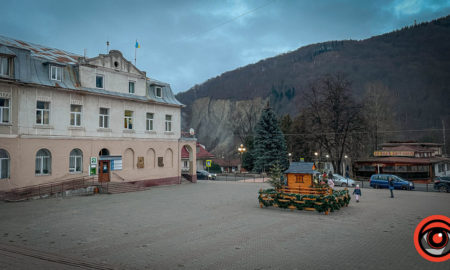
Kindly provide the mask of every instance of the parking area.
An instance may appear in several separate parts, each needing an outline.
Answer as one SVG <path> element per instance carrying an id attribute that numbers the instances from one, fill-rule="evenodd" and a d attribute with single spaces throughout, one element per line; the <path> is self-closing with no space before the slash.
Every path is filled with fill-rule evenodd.
<path id="1" fill-rule="evenodd" d="M 0 203 L 0 245 L 22 247 L 66 256 L 70 258 L 108 265 L 117 269 L 328 269 L 381 269 L 448 269 L 449 262 L 439 264 L 428 262 L 421 258 L 415 250 L 412 235 L 417 224 L 425 217 L 435 214 L 450 216 L 450 193 L 395 191 L 395 199 L 389 198 L 389 190 L 364 189 L 360 204 L 352 200 L 349 206 L 327 216 L 316 212 L 291 211 L 273 208 L 259 208 L 257 193 L 260 188 L 269 188 L 266 183 L 252 183 L 213 181 L 199 181 L 199 183 L 154 188 L 140 192 L 111 195 L 48 199 L 18 203 Z M 15 257 L 6 252 L 0 252 L 0 269 L 63 269 L 57 264 L 21 254 Z"/>

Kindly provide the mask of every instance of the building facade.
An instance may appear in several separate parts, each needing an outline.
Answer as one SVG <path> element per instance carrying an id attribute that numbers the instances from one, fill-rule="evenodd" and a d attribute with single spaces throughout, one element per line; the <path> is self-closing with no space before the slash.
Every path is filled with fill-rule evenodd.
<path id="1" fill-rule="evenodd" d="M 441 176 L 450 175 L 450 159 L 442 155 L 442 144 L 432 143 L 408 142 L 389 142 L 381 145 L 382 149 L 374 152 L 374 156 L 365 159 L 361 159 L 355 162 L 353 168 L 355 177 L 359 180 L 369 179 L 372 174 L 380 173 L 389 174 L 394 174 L 406 179 L 413 181 L 426 182 L 430 182 L 436 176 Z"/>
<path id="2" fill-rule="evenodd" d="M 114 50 L 93 58 L 88 58 L 59 50 L 0 36 L 0 169 L 1 173 L 0 190 L 8 190 L 14 188 L 60 181 L 77 177 L 100 174 L 106 169 L 104 181 L 145 181 L 148 185 L 161 184 L 173 184 L 181 181 L 181 149 L 185 147 L 193 153 L 188 160 L 194 165 L 190 172 L 195 179 L 195 140 L 181 140 L 180 123 L 181 119 L 180 110 L 183 105 L 174 97 L 169 84 L 148 78 L 145 72 L 139 70 L 118 51 Z"/>

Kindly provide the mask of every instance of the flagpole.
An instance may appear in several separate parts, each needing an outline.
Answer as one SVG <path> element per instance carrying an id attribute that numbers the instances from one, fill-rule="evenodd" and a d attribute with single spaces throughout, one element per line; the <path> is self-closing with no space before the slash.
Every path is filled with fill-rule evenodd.
<path id="1" fill-rule="evenodd" d="M 134 57 L 135 63 L 135 67 L 136 65 L 136 56 L 137 46 L 135 45 L 135 59 Z M 136 38 L 136 43 L 135 44 L 137 44 L 137 40 Z"/>

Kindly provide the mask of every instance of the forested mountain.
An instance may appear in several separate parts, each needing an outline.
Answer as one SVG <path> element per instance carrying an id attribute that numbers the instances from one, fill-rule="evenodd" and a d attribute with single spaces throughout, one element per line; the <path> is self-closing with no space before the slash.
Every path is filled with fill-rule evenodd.
<path id="1" fill-rule="evenodd" d="M 426 129 L 441 129 L 444 121 L 447 129 L 450 129 L 450 15 L 433 21 L 408 27 L 385 34 L 358 41 L 354 40 L 332 41 L 305 46 L 293 51 L 257 62 L 220 75 L 177 95 L 178 100 L 187 105 L 183 110 L 183 129 L 192 128 L 196 129 L 200 141 L 217 154 L 230 150 L 239 140 L 233 136 L 233 121 L 240 115 L 248 113 L 245 109 L 250 107 L 258 113 L 268 100 L 279 116 L 288 113 L 293 117 L 299 112 L 303 104 L 303 93 L 309 89 L 313 81 L 326 74 L 344 73 L 352 83 L 352 90 L 355 98 L 360 99 L 371 85 L 381 85 L 390 92 L 394 102 L 393 111 L 397 125 L 396 130 L 418 130 L 414 133 L 394 133 L 396 138 L 432 140 L 442 142 L 442 131 L 426 132 L 419 130 Z M 447 131 L 447 140 L 450 136 Z"/>

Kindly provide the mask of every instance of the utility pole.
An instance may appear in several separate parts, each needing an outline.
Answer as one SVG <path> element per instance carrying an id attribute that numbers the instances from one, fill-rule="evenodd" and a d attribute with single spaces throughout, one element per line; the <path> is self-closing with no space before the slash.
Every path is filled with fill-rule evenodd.
<path id="1" fill-rule="evenodd" d="M 445 158 L 446 154 L 446 145 L 445 130 L 445 124 L 444 119 L 442 119 L 443 135 L 443 141 L 444 145 L 443 146 L 443 155 Z"/>

